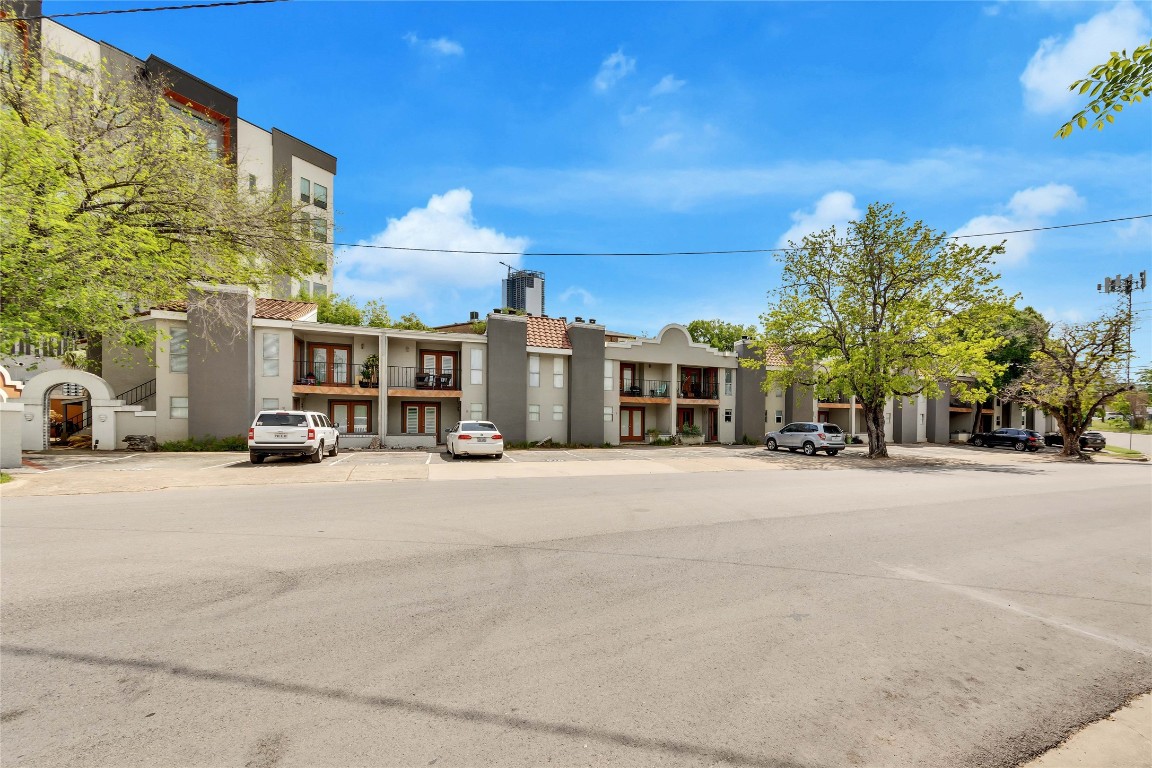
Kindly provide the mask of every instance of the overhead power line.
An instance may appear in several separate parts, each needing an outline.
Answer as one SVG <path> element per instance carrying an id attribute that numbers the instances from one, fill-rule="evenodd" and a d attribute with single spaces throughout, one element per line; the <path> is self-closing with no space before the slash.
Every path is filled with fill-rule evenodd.
<path id="1" fill-rule="evenodd" d="M 279 2 L 284 2 L 288 0 L 222 0 L 217 2 L 188 5 L 119 9 L 107 9 L 103 10 L 16 17 L 5 17 L 0 20 L 6 22 L 29 21 L 64 18 L 150 12 L 182 10 L 238 6 Z"/>
<path id="2" fill-rule="evenodd" d="M 677 251 L 613 252 L 534 252 L 470 250 L 396 246 L 372 244 L 333 243 L 333 247 L 359 248 L 398 251 L 438 253 L 469 255 L 519 256 L 530 257 L 619 257 L 722 255 L 765 254 L 793 250 L 789 248 L 772 248 L 716 250 Z M 954 240 L 1036 232 L 1106 224 L 1152 218 L 1152 213 L 1109 219 L 996 232 L 978 233 L 948 237 Z"/>

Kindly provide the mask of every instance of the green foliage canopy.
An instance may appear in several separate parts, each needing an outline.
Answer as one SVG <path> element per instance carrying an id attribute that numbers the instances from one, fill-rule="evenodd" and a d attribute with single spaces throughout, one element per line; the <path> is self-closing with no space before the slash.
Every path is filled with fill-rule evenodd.
<path id="1" fill-rule="evenodd" d="M 1068 90 L 1078 90 L 1080 95 L 1088 94 L 1091 98 L 1088 104 L 1060 128 L 1054 136 L 1064 139 L 1073 132 L 1074 126 L 1084 130 L 1091 121 L 1094 128 L 1101 131 L 1106 123 L 1114 123 L 1114 113 L 1120 112 L 1125 104 L 1137 103 L 1152 94 L 1152 39 L 1148 44 L 1135 48 L 1130 58 L 1125 50 L 1118 52 L 1113 51 L 1108 61 L 1093 68 L 1086 77 L 1071 84 Z M 1093 118 L 1087 117 L 1090 110 Z"/>
<path id="2" fill-rule="evenodd" d="M 143 345 L 155 333 L 130 319 L 137 310 L 187 299 L 189 282 L 242 285 L 257 289 L 285 278 L 309 274 L 324 256 L 311 238 L 299 238 L 297 207 L 277 191 L 253 194 L 239 188 L 234 165 L 221 158 L 164 93 L 165 83 L 143 79 L 137 74 L 84 73 L 56 63 L 46 73 L 34 55 L 25 54 L 12 24 L 0 24 L 0 233 L 0 344 L 66 331 L 99 336 L 118 345 Z"/>
<path id="3" fill-rule="evenodd" d="M 765 390 L 799 384 L 813 387 L 818 396 L 854 395 L 862 408 L 869 437 L 869 457 L 884 457 L 884 405 L 889 396 L 940 395 L 938 382 L 969 378 L 973 387 L 989 387 L 1004 366 L 991 360 L 991 354 L 1005 343 L 997 332 L 997 321 L 1011 303 L 995 284 L 998 277 L 991 269 L 993 258 L 1003 247 L 967 246 L 893 211 L 892 205 L 871 204 L 862 220 L 850 222 L 844 239 L 834 227 L 805 237 L 779 257 L 783 263 L 782 286 L 769 294 L 776 302 L 764 315 L 754 346 L 760 350 L 783 349 L 789 364 L 766 370 Z M 750 367 L 764 367 L 763 359 L 741 362 Z"/>
<path id="4" fill-rule="evenodd" d="M 733 351 L 735 342 L 739 340 L 746 335 L 750 337 L 757 333 L 754 325 L 745 326 L 716 319 L 709 320 L 697 319 L 688 323 L 687 328 L 693 341 L 699 343 L 705 343 L 720 351 Z"/>

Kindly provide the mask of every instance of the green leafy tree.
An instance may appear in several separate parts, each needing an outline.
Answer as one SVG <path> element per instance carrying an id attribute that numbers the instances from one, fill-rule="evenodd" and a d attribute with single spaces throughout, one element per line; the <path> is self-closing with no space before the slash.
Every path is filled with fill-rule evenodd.
<path id="1" fill-rule="evenodd" d="M 1004 339 L 1004 345 L 990 352 L 989 359 L 999 370 L 985 386 L 974 386 L 961 381 L 953 385 L 953 392 L 959 401 L 973 404 L 972 433 L 979 432 L 983 404 L 992 396 L 999 393 L 1022 373 L 1031 362 L 1033 354 L 1040 342 L 1038 334 L 1044 320 L 1041 314 L 1030 306 L 1023 309 L 1009 308 L 997 321 L 997 334 Z"/>
<path id="2" fill-rule="evenodd" d="M 1091 69 L 1087 77 L 1071 84 L 1068 90 L 1078 90 L 1080 95 L 1088 94 L 1091 98 L 1088 104 L 1059 129 L 1055 136 L 1065 138 L 1073 132 L 1074 126 L 1084 130 L 1090 122 L 1094 128 L 1101 131 L 1106 123 L 1114 123 L 1114 113 L 1121 112 L 1125 104 L 1137 103 L 1152 94 L 1152 39 L 1148 44 L 1135 48 L 1130 58 L 1125 49 L 1118 53 L 1113 51 L 1108 61 Z M 1093 116 L 1087 116 L 1090 110 Z"/>
<path id="3" fill-rule="evenodd" d="M 86 75 L 58 63 L 45 72 L 35 54 L 26 53 L 13 24 L 0 24 L 0 286 L 0 344 L 69 330 L 119 345 L 144 346 L 156 333 L 130 319 L 137 309 L 188 300 L 189 283 L 246 285 L 255 289 L 309 273 L 323 256 L 310 238 L 299 238 L 298 212 L 288 195 L 240 192 L 234 166 L 220 157 L 166 95 L 164 82 L 142 79 L 133 72 L 115 76 L 105 72 Z"/>
<path id="4" fill-rule="evenodd" d="M 392 327 L 405 330 L 430 331 L 435 330 L 424 324 L 415 313 L 408 313 L 400 317 L 398 321 L 394 323 Z"/>
<path id="5" fill-rule="evenodd" d="M 693 341 L 699 343 L 705 343 L 720 351 L 733 351 L 735 343 L 746 335 L 750 337 L 757 331 L 754 325 L 745 326 L 727 322 L 717 319 L 709 320 L 700 319 L 691 321 L 686 327 Z"/>
<path id="6" fill-rule="evenodd" d="M 297 300 L 313 302 L 317 305 L 317 322 L 343 325 L 360 326 L 365 324 L 363 311 L 353 299 L 336 294 L 316 295 L 310 296 L 303 288 L 297 296 Z"/>
<path id="7" fill-rule="evenodd" d="M 366 326 L 384 328 L 392 327 L 392 321 L 385 305 L 375 300 L 368 300 L 361 311 L 362 315 L 362 324 Z"/>
<path id="8" fill-rule="evenodd" d="M 895 213 L 890 205 L 871 204 L 862 220 L 849 223 L 846 240 L 833 228 L 807 236 L 779 257 L 783 264 L 782 286 L 771 293 L 776 302 L 762 317 L 762 328 L 754 345 L 759 350 L 782 349 L 789 363 L 781 368 L 766 367 L 764 359 L 741 361 L 744 366 L 766 369 L 765 390 L 798 384 L 814 388 L 820 396 L 854 395 L 861 406 L 868 434 L 868 457 L 887 457 L 884 433 L 884 405 L 891 396 L 940 395 L 939 382 L 968 377 L 978 386 L 988 386 L 1003 367 L 989 358 L 1005 342 L 997 335 L 997 319 L 1008 305 L 991 270 L 993 255 L 1003 248 L 962 245 L 918 221 L 911 224 L 903 213 Z"/>
<path id="9" fill-rule="evenodd" d="M 1056 418 L 1064 442 L 1063 455 L 1082 456 L 1078 440 L 1090 424 L 1093 414 L 1103 405 L 1131 388 L 1123 379 L 1123 364 L 1128 353 L 1128 314 L 1125 308 L 1087 323 L 1057 325 L 1040 320 L 1035 335 L 1040 340 L 1029 367 L 1002 393 L 1007 399 L 1044 410 Z"/>

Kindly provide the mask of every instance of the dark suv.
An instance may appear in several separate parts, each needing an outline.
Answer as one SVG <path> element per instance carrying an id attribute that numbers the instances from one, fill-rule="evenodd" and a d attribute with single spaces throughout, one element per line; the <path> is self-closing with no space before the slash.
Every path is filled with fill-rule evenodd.
<path id="1" fill-rule="evenodd" d="M 967 442 L 977 447 L 986 446 L 990 447 L 1003 446 L 1011 447 L 1017 451 L 1038 451 L 1044 444 L 1043 436 L 1036 431 L 1024 429 L 1003 428 L 987 433 L 978 433 L 971 436 Z"/>

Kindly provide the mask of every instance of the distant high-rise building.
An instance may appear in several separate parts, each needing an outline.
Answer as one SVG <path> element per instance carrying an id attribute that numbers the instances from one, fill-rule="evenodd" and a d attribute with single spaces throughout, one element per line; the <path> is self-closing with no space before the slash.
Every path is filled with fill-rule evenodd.
<path id="1" fill-rule="evenodd" d="M 508 277 L 502 281 L 502 301 L 504 307 L 523 311 L 534 316 L 543 316 L 545 311 L 544 282 L 544 273 L 539 271 L 519 270 L 509 270 Z"/>

